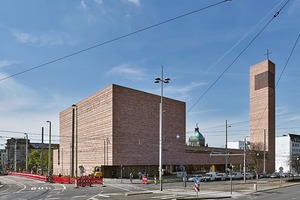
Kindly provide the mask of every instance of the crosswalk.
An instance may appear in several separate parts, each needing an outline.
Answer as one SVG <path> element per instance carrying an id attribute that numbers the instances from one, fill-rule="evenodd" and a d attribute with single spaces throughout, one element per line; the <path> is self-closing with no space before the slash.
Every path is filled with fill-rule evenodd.
<path id="1" fill-rule="evenodd" d="M 51 190 L 51 187 L 44 187 L 40 186 L 42 187 L 36 187 L 34 186 L 29 189 L 33 191 L 36 190 Z"/>

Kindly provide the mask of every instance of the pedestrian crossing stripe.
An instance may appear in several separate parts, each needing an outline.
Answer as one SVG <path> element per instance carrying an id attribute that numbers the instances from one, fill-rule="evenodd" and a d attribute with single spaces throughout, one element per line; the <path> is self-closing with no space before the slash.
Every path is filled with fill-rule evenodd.
<path id="1" fill-rule="evenodd" d="M 50 190 L 52 188 L 50 187 L 44 187 L 46 188 L 42 187 L 31 187 L 31 190 L 41 190 L 45 189 L 46 190 Z"/>

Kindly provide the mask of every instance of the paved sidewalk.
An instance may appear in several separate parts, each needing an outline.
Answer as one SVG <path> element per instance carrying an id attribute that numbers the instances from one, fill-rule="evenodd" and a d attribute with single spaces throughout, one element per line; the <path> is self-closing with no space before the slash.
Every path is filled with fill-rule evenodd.
<path id="1" fill-rule="evenodd" d="M 297 182 L 288 181 L 288 179 L 271 179 L 247 180 L 245 184 L 244 181 L 232 181 L 232 185 L 227 181 L 212 183 L 200 182 L 200 190 L 198 193 L 198 198 L 197 198 L 197 194 L 193 189 L 193 183 L 189 182 L 187 183 L 187 187 L 183 187 L 183 183 L 178 181 L 178 184 L 174 184 L 164 183 L 163 186 L 164 187 L 163 192 L 155 188 L 160 186 L 157 185 L 152 187 L 153 183 L 150 185 L 149 183 L 149 188 L 144 190 L 133 192 L 129 192 L 125 193 L 126 196 L 135 195 L 139 195 L 152 193 L 166 195 L 175 195 L 179 197 L 174 199 L 221 199 L 232 198 L 249 194 L 261 191 L 265 191 L 282 187 L 286 187 L 294 185 L 300 185 L 300 176 Z M 105 184 L 121 184 L 121 179 L 106 179 Z M 140 179 L 134 179 L 132 183 L 136 185 L 142 184 Z M 122 181 L 123 184 L 130 184 L 130 180 L 124 178 Z"/>

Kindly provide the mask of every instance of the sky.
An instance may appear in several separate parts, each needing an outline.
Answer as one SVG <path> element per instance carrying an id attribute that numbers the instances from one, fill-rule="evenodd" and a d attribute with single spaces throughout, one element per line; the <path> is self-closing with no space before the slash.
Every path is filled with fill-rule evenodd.
<path id="1" fill-rule="evenodd" d="M 267 59 L 266 53 L 269 49 L 269 59 L 276 64 L 276 136 L 291 133 L 300 135 L 300 106 L 299 102 L 300 80 L 300 42 L 296 42 L 300 32 L 300 0 L 234 0 L 230 1 L 216 0 L 66 0 L 59 1 L 41 0 L 1 0 L 0 5 L 0 148 L 4 148 L 7 139 L 14 137 L 23 137 L 26 132 L 31 142 L 41 142 L 41 131 L 44 126 L 46 144 L 50 125 L 46 121 L 51 121 L 52 131 L 52 143 L 59 143 L 59 113 L 73 104 L 82 100 L 109 85 L 115 84 L 155 94 L 160 95 L 160 84 L 155 84 L 154 79 L 161 76 L 162 65 L 164 76 L 170 78 L 170 83 L 164 85 L 164 96 L 186 102 L 186 134 L 187 139 L 193 132 L 197 123 L 208 145 L 215 147 L 225 147 L 225 122 L 228 121 L 228 141 L 242 140 L 249 135 L 249 77 L 250 67 Z"/>

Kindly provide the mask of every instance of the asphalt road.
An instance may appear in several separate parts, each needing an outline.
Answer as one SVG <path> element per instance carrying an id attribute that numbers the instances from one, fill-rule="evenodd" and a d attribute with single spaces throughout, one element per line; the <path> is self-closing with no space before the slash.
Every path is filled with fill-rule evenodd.
<path id="1" fill-rule="evenodd" d="M 188 182 L 185 188 L 183 182 L 163 183 L 163 191 L 159 191 L 159 185 L 151 184 L 141 184 L 141 180 L 136 180 L 132 183 L 127 179 L 122 180 L 110 179 L 105 180 L 105 185 L 95 185 L 92 187 L 84 187 L 74 188 L 74 185 L 70 184 L 52 184 L 25 178 L 13 176 L 0 176 L 0 181 L 4 184 L 0 189 L 0 200 L 20 200 L 24 199 L 39 200 L 55 200 L 59 199 L 64 200 L 94 200 L 111 199 L 115 200 L 124 199 L 129 199 L 133 200 L 142 199 L 176 199 L 193 198 L 197 197 L 197 193 L 194 190 L 194 182 Z M 212 199 L 220 197 L 232 197 L 232 199 L 273 199 L 271 200 L 283 199 L 287 200 L 292 199 L 297 199 L 300 195 L 297 186 L 291 186 L 292 184 L 286 182 L 282 182 L 278 180 L 252 180 L 245 183 L 242 181 L 234 181 L 232 185 L 233 190 L 230 191 L 230 181 L 214 182 L 209 182 L 201 183 L 200 190 L 198 194 L 199 198 L 205 198 L 209 197 Z M 258 190 L 254 191 L 252 185 L 257 184 Z"/>
<path id="2" fill-rule="evenodd" d="M 260 192 L 258 192 L 236 198 L 236 199 L 245 200 L 296 200 L 300 199 L 300 193 L 299 186 L 290 186 L 292 187 L 287 187 L 274 189 Z"/>

